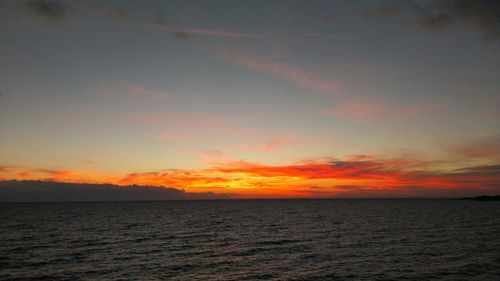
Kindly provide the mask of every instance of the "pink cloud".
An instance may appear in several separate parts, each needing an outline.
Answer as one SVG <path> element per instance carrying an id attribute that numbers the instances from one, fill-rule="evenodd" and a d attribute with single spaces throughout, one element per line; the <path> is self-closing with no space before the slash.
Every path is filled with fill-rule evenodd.
<path id="1" fill-rule="evenodd" d="M 275 134 L 262 129 L 251 126 L 246 123 L 247 118 L 240 116 L 231 116 L 231 117 L 215 113 L 195 112 L 172 112 L 152 113 L 139 112 L 135 113 L 129 113 L 118 117 L 118 121 L 130 124 L 134 124 L 163 130 L 151 138 L 157 141 L 176 142 L 225 140 L 242 141 L 264 140 L 275 139 Z M 279 144 L 268 143 L 273 147 Z"/>
<path id="2" fill-rule="evenodd" d="M 358 154 L 356 155 L 350 155 L 348 159 L 350 160 L 348 161 L 374 161 L 375 159 L 375 157 L 371 155 Z"/>
<path id="3" fill-rule="evenodd" d="M 152 99 L 157 100 L 175 98 L 175 93 L 168 91 L 164 91 L 148 89 L 144 85 L 137 83 L 133 83 L 120 81 L 118 82 L 112 82 L 108 84 L 99 86 L 97 88 L 93 93 L 100 96 L 106 96 L 123 97 L 123 96 L 139 98 Z"/>
<path id="4" fill-rule="evenodd" d="M 330 81 L 313 78 L 312 76 L 305 71 L 297 67 L 288 64 L 282 61 L 262 58 L 257 56 L 247 54 L 238 52 L 229 52 L 224 50 L 220 50 L 219 53 L 227 60 L 236 66 L 249 69 L 255 71 L 267 72 L 281 78 L 292 82 L 306 89 L 332 94 L 338 93 L 342 88 L 342 83 L 339 81 Z"/>
<path id="5" fill-rule="evenodd" d="M 124 121 L 143 125 L 174 128 L 184 128 L 188 129 L 197 128 L 206 128 L 231 129 L 241 127 L 238 123 L 231 119 L 218 114 L 186 112 L 187 113 L 175 112 L 151 113 L 140 112 L 136 114 L 129 114 L 120 118 Z"/>
<path id="6" fill-rule="evenodd" d="M 248 152 L 260 152 L 275 153 L 282 152 L 281 147 L 290 144 L 290 140 L 282 138 L 278 139 L 277 139 L 264 143 L 266 144 L 258 145 L 248 145 L 232 147 L 233 150 L 238 150 Z"/>
<path id="7" fill-rule="evenodd" d="M 145 97 L 155 99 L 162 99 L 175 96 L 174 95 L 174 94 L 169 92 L 150 90 L 146 90 L 142 85 L 136 84 L 132 84 L 127 87 L 127 91 L 130 95 L 138 97 Z"/>
<path id="8" fill-rule="evenodd" d="M 399 107 L 380 104 L 351 102 L 342 102 L 340 105 L 334 108 L 323 110 L 320 113 L 324 115 L 328 115 L 360 120 L 368 120 L 376 118 L 391 117 L 403 118 L 415 116 L 424 113 L 428 113 L 432 111 L 430 107 L 407 106 Z"/>
<path id="9" fill-rule="evenodd" d="M 202 159 L 209 160 L 227 160 L 229 159 L 223 151 L 215 149 L 205 149 L 189 148 L 184 150 L 187 152 L 192 153 L 199 155 Z"/>

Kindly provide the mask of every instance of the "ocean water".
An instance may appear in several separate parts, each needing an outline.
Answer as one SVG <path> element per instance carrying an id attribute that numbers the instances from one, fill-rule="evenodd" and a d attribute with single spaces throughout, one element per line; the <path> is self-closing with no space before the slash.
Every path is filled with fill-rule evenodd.
<path id="1" fill-rule="evenodd" d="M 435 199 L 335 200 L 257 200 L 76 203 L 0 204 L 0 280 L 331 280 L 500 280 L 500 202 L 483 202 Z"/>

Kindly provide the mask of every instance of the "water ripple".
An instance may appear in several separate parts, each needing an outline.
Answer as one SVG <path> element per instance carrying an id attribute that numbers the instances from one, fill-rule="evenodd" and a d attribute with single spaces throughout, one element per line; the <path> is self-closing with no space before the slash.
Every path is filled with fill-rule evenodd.
<path id="1" fill-rule="evenodd" d="M 439 200 L 250 200 L 246 201 L 151 202 L 107 203 L 5 204 L 0 206 L 0 280 L 236 280 L 497 280 L 500 275 L 500 205 L 496 202 L 479 202 Z"/>

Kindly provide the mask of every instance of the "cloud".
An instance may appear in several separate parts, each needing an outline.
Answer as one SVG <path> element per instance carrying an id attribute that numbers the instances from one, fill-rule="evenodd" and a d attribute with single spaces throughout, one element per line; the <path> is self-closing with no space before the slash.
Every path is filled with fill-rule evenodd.
<path id="1" fill-rule="evenodd" d="M 212 149 L 202 149 L 190 148 L 185 150 L 186 152 L 196 154 L 201 160 L 206 161 L 226 161 L 230 159 L 222 150 Z"/>
<path id="2" fill-rule="evenodd" d="M 88 6 L 91 10 L 99 14 L 101 14 L 118 21 L 132 22 L 134 21 L 127 10 L 123 7 L 114 7 L 106 5 L 102 3 L 89 3 Z"/>
<path id="3" fill-rule="evenodd" d="M 38 20 L 46 20 L 55 23 L 57 22 L 62 23 L 69 19 L 76 20 L 81 20 L 90 15 L 97 15 L 119 23 L 134 25 L 155 29 L 166 32 L 171 35 L 176 39 L 183 40 L 191 39 L 194 36 L 203 36 L 229 38 L 251 39 L 256 38 L 271 38 L 289 36 L 314 37 L 328 37 L 347 36 L 337 34 L 314 32 L 294 33 L 290 34 L 258 32 L 243 32 L 218 28 L 200 27 L 193 27 L 188 25 L 178 26 L 171 24 L 172 20 L 166 18 L 164 11 L 158 1 L 150 2 L 149 7 L 140 13 L 128 3 L 121 3 L 118 1 L 112 4 L 107 4 L 103 2 L 95 1 L 41 0 L 28 0 L 22 3 L 25 16 L 31 17 Z M 22 22 L 17 19 L 6 21 L 0 19 L 0 25 L 9 27 L 13 27 Z M 15 1 L 10 1 L 14 4 L 8 3 L 10 7 L 15 5 Z"/>
<path id="4" fill-rule="evenodd" d="M 261 177 L 270 177 L 283 176 L 296 177 L 304 179 L 351 179 L 354 177 L 357 179 L 367 178 L 365 179 L 378 179 L 382 178 L 386 175 L 390 175 L 399 169 L 401 165 L 395 162 L 379 162 L 366 160 L 356 161 L 351 161 L 333 160 L 328 162 L 311 161 L 292 165 L 278 166 L 268 166 L 244 161 L 224 163 L 221 163 L 213 169 L 224 173 L 241 173 L 250 174 Z"/>
<path id="5" fill-rule="evenodd" d="M 64 183 L 49 181 L 0 181 L 0 202 L 64 202 L 87 201 L 146 201 L 200 199 L 216 199 L 229 198 L 229 195 L 219 194 L 215 194 L 210 192 L 194 193 L 174 188 L 168 188 L 156 186 L 139 186 L 135 185 L 125 186 L 120 186 L 108 184 L 94 184 Z"/>
<path id="6" fill-rule="evenodd" d="M 175 96 L 174 95 L 174 94 L 170 92 L 160 91 L 150 90 L 146 90 L 142 85 L 136 84 L 132 84 L 127 87 L 127 88 L 126 92 L 130 95 L 138 97 L 143 97 L 155 99 L 162 99 Z"/>
<path id="7" fill-rule="evenodd" d="M 226 37 L 247 38 L 271 37 L 276 36 L 275 34 L 261 33 L 252 33 L 234 32 L 225 30 L 217 29 L 207 29 L 187 28 L 167 27 L 164 29 L 175 34 L 179 34 L 182 38 L 184 36 L 188 37 L 192 35 L 201 35 L 219 37 Z"/>
<path id="8" fill-rule="evenodd" d="M 500 175 L 500 165 L 484 165 L 480 166 L 477 166 L 462 168 L 456 170 L 462 172 L 464 173 L 481 174 L 486 174 L 495 173 Z"/>
<path id="9" fill-rule="evenodd" d="M 212 163 L 206 168 L 183 170 L 172 169 L 109 175 L 97 174 L 67 170 L 33 169 L 25 169 L 9 170 L 0 174 L 2 179 L 40 179 L 60 182 L 83 183 L 109 183 L 119 185 L 133 185 L 174 187 L 193 192 L 206 192 L 216 190 L 223 193 L 245 198 L 270 197 L 316 197 L 320 195 L 316 190 L 321 190 L 321 196 L 353 196 L 361 197 L 382 196 L 386 197 L 435 195 L 444 196 L 461 196 L 468 195 L 495 194 L 500 192 L 500 163 L 463 166 L 459 168 L 443 170 L 435 168 L 435 161 L 403 158 L 387 159 L 378 159 L 369 155 L 354 155 L 343 159 L 329 159 L 302 161 L 298 163 L 281 165 L 266 165 L 252 162 L 218 159 L 223 162 Z M 19 176 L 21 172 L 29 172 L 23 177 Z M 211 151 L 217 156 L 221 156 L 218 151 Z"/>
<path id="10" fill-rule="evenodd" d="M 462 188 L 477 189 L 478 192 L 500 192 L 500 173 L 498 173 L 498 165 L 482 166 L 477 166 L 447 171 L 421 170 L 432 163 L 431 162 L 412 160 L 389 160 L 385 161 L 363 160 L 358 161 L 346 160 L 333 160 L 329 162 L 310 162 L 281 166 L 269 166 L 246 162 L 224 163 L 214 169 L 227 174 L 244 174 L 250 177 L 264 179 L 281 178 L 284 184 L 292 187 L 297 180 L 302 183 L 328 179 L 335 181 L 361 183 L 364 187 L 377 190 L 390 190 L 397 191 L 404 186 L 423 186 L 434 189 L 447 189 L 449 194 L 454 194 L 453 189 Z"/>
<path id="11" fill-rule="evenodd" d="M 68 3 L 56 0 L 29 0 L 24 3 L 24 6 L 27 12 L 36 17 L 39 18 L 52 21 L 60 21 L 64 20 L 67 16 L 69 9 Z"/>
<path id="12" fill-rule="evenodd" d="M 146 113 L 142 112 L 132 113 L 127 113 L 117 117 L 117 121 L 127 124 L 134 124 L 143 127 L 159 129 L 149 138 L 156 141 L 184 143 L 195 142 L 225 142 L 229 139 L 233 143 L 248 143 L 253 140 L 269 140 L 271 141 L 275 138 L 275 134 L 271 134 L 266 130 L 252 126 L 247 121 L 252 118 L 244 114 L 234 115 L 230 117 L 218 113 L 200 112 L 165 112 L 158 113 Z M 230 144 L 226 148 L 231 149 Z"/>
<path id="13" fill-rule="evenodd" d="M 341 102 L 337 107 L 320 111 L 321 115 L 327 115 L 360 120 L 369 120 L 388 117 L 393 118 L 403 118 L 430 113 L 432 111 L 430 107 L 404 106 L 399 107 L 373 103 L 353 102 Z"/>
<path id="14" fill-rule="evenodd" d="M 226 131 L 230 135 L 238 135 L 239 130 L 246 131 L 246 129 L 238 122 L 223 115 L 199 112 L 188 113 L 176 112 L 165 112 L 161 113 L 141 113 L 124 115 L 122 118 L 126 123 L 131 123 L 162 128 L 170 128 L 185 129 L 189 132 L 193 132 L 195 135 L 186 134 L 182 135 L 164 135 L 161 139 L 168 140 L 173 140 L 177 139 L 181 140 L 188 139 L 197 139 L 197 137 L 203 138 L 212 136 L 216 137 L 221 133 Z M 210 130 L 206 130 L 206 128 L 211 128 Z M 252 135 L 250 134 L 244 135 L 246 136 Z"/>
<path id="15" fill-rule="evenodd" d="M 306 89 L 321 92 L 332 94 L 337 94 L 342 88 L 342 83 L 339 81 L 330 81 L 313 78 L 312 76 L 305 71 L 297 67 L 288 64 L 282 61 L 262 58 L 257 56 L 239 52 L 229 52 L 225 50 L 220 50 L 219 52 L 221 56 L 232 63 L 233 65 L 255 71 L 259 71 L 269 73 L 275 76 L 292 82 Z"/>
<path id="16" fill-rule="evenodd" d="M 0 173 L 6 173 L 16 169 L 16 166 L 4 166 L 0 165 Z"/>
<path id="17" fill-rule="evenodd" d="M 18 166 L 8 166 L 8 169 L 0 169 L 0 174 L 4 174 L 5 178 L 16 179 L 33 179 L 51 181 L 80 182 L 78 183 L 93 183 L 100 182 L 105 179 L 101 174 L 85 172 L 86 171 L 79 171 L 67 169 L 49 169 L 43 168 L 37 169 L 29 168 Z"/>
<path id="18" fill-rule="evenodd" d="M 34 170 L 26 170 L 22 172 L 28 173 L 41 175 L 40 176 L 41 179 L 49 181 L 61 181 L 82 182 L 93 182 L 97 177 L 97 175 L 89 173 L 85 173 L 78 171 L 68 170 L 46 169 L 38 169 Z"/>
<path id="19" fill-rule="evenodd" d="M 250 39 L 255 38 L 266 38 L 289 37 L 293 36 L 296 37 L 322 37 L 326 38 L 331 37 L 348 37 L 353 35 L 338 34 L 326 33 L 315 32 L 299 33 L 283 33 L 247 32 L 240 32 L 221 29 L 197 28 L 165 27 L 165 25 L 163 29 L 173 34 L 175 38 L 180 39 L 190 39 L 192 36 L 197 35 L 214 37 Z"/>
<path id="20" fill-rule="evenodd" d="M 440 0 L 432 2 L 429 6 L 417 6 L 418 15 L 417 22 L 422 27 L 434 30 L 439 30 L 448 28 L 454 25 L 462 26 L 468 28 L 479 30 L 484 40 L 496 40 L 500 39 L 500 1 L 492 0 Z"/>
<path id="21" fill-rule="evenodd" d="M 375 157 L 371 155 L 359 154 L 355 154 L 357 155 L 350 155 L 348 159 L 351 161 L 364 161 L 366 160 L 371 161 L 375 160 Z"/>
<path id="22" fill-rule="evenodd" d="M 212 158 L 219 159 L 227 157 L 225 155 L 222 151 L 218 150 L 205 150 L 201 152 L 202 156 L 209 158 Z"/>
<path id="23" fill-rule="evenodd" d="M 463 157 L 470 158 L 500 158 L 500 135 L 495 135 L 489 137 L 472 140 L 466 142 L 458 143 L 444 143 L 441 145 L 444 150 Z"/>
<path id="24" fill-rule="evenodd" d="M 393 4 L 384 4 L 380 6 L 375 9 L 367 9 L 362 11 L 362 16 L 363 16 L 368 19 L 383 19 L 388 17 L 392 17 L 397 15 L 399 11 L 399 3 L 397 4 L 391 3 Z"/>
<path id="25" fill-rule="evenodd" d="M 90 10 L 94 12 L 108 17 L 114 20 L 124 22 L 131 24 L 141 24 L 147 26 L 156 27 L 168 32 L 173 35 L 174 38 L 182 40 L 190 39 L 194 35 L 217 37 L 242 38 L 250 38 L 271 37 L 277 35 L 264 33 L 249 33 L 229 31 L 221 29 L 193 28 L 185 28 L 172 26 L 166 18 L 161 7 L 158 4 L 152 7 L 155 12 L 155 16 L 151 16 L 144 20 L 133 16 L 131 12 L 124 7 L 115 7 L 101 3 L 90 3 L 89 6 Z"/>
<path id="26" fill-rule="evenodd" d="M 407 23 L 409 21 L 418 26 L 429 30 L 438 31 L 447 29 L 456 26 L 479 31 L 484 41 L 500 40 L 500 1 L 494 0 L 434 0 L 422 2 L 401 1 L 395 2 L 381 6 L 377 9 L 365 11 L 365 16 L 372 18 L 385 18 L 389 17 L 397 19 L 399 23 Z"/>
<path id="27" fill-rule="evenodd" d="M 173 98 L 177 95 L 175 93 L 168 91 L 149 89 L 143 85 L 138 83 L 130 82 L 115 82 L 106 85 L 100 86 L 96 89 L 92 91 L 94 95 L 105 96 L 129 97 L 145 99 L 160 100 Z"/>
<path id="28" fill-rule="evenodd" d="M 214 171 L 200 170 L 165 170 L 163 171 L 144 172 L 130 173 L 123 176 L 116 177 L 114 181 L 116 184 L 123 185 L 137 184 L 144 185 L 173 186 L 180 188 L 183 188 L 191 190 L 211 190 L 220 188 L 232 183 L 235 178 L 227 177 L 223 177 L 222 174 Z"/>
<path id="29" fill-rule="evenodd" d="M 264 144 L 258 145 L 241 145 L 228 147 L 228 150 L 233 151 L 255 152 L 276 153 L 282 152 L 281 148 L 286 145 L 290 144 L 292 142 L 288 139 L 284 138 L 278 138 L 273 140 L 265 142 Z"/>
<path id="30" fill-rule="evenodd" d="M 190 32 L 184 31 L 173 31 L 172 33 L 175 39 L 185 40 L 190 39 L 192 34 Z"/>

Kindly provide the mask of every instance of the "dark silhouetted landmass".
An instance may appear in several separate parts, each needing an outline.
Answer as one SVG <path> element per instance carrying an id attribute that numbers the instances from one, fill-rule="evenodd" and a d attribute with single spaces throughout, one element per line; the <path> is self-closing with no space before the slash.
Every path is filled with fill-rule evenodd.
<path id="1" fill-rule="evenodd" d="M 461 198 L 461 200 L 466 200 L 483 201 L 500 201 L 500 195 L 495 196 L 491 196 L 483 195 L 484 196 L 469 197 Z"/>
<path id="2" fill-rule="evenodd" d="M 200 193 L 194 193 L 175 188 L 169 188 L 158 186 L 140 186 L 136 185 L 122 186 L 107 184 L 94 184 L 64 183 L 49 181 L 13 181 L 0 181 L 0 202 L 63 202 L 86 201 L 145 201 L 168 200 L 218 199 L 228 198 L 228 195 L 215 194 L 210 192 Z"/>

